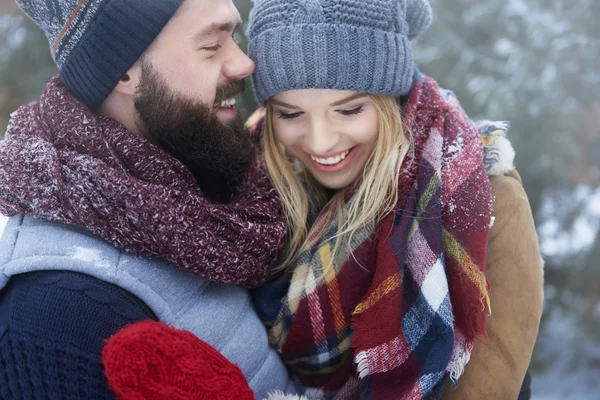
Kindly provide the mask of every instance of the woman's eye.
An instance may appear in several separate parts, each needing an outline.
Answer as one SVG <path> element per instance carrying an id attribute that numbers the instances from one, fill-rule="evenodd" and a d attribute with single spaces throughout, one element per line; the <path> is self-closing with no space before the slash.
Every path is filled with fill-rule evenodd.
<path id="1" fill-rule="evenodd" d="M 350 110 L 339 110 L 339 114 L 340 113 L 343 115 L 349 116 L 352 115 L 356 115 L 362 112 L 363 110 L 363 106 L 360 106 L 360 107 Z"/>
<path id="2" fill-rule="evenodd" d="M 293 113 L 287 113 L 279 112 L 278 118 L 283 119 L 294 119 L 298 117 L 302 114 L 301 112 Z"/>

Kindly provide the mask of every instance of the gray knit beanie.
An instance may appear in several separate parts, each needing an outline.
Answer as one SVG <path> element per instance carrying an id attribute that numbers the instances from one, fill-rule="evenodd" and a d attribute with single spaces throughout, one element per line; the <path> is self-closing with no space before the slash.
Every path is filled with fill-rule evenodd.
<path id="1" fill-rule="evenodd" d="M 46 34 L 54 60 L 59 69 L 61 79 L 70 92 L 93 109 L 99 106 L 112 91 L 122 77 L 132 66 L 165 26 L 184 0 L 16 0 L 17 4 Z"/>
<path id="2" fill-rule="evenodd" d="M 407 94 L 411 89 L 415 64 L 410 40 L 415 39 L 428 28 L 432 20 L 432 10 L 427 0 L 254 0 L 247 32 L 249 40 L 249 55 L 256 64 L 256 71 L 253 76 L 254 90 L 259 101 L 262 105 L 274 94 L 287 90 L 313 88 L 336 89 L 401 96 Z"/>

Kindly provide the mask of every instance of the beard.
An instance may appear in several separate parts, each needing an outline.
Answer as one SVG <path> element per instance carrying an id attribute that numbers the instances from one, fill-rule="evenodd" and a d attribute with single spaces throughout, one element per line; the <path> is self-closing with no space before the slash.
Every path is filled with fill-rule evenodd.
<path id="1" fill-rule="evenodd" d="M 208 105 L 185 96 L 170 89 L 166 81 L 153 67 L 149 62 L 143 61 L 142 66 L 142 73 L 134 104 L 138 119 L 138 126 L 147 140 L 161 148 L 184 164 L 195 178 L 204 196 L 210 200 L 221 203 L 230 202 L 253 162 L 256 154 L 249 134 L 239 116 L 226 125 L 219 120 L 216 114 L 217 107 L 224 100 L 237 96 L 244 90 L 244 81 L 235 81 L 218 88 L 214 105 Z"/>

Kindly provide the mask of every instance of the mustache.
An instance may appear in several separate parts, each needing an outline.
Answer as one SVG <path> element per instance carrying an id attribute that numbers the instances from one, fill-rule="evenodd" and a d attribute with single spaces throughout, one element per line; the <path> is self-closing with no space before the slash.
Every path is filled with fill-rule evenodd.
<path id="1" fill-rule="evenodd" d="M 245 90 L 246 85 L 244 80 L 236 80 L 228 83 L 222 86 L 217 88 L 214 106 L 220 106 L 222 101 L 237 97 L 242 94 Z"/>

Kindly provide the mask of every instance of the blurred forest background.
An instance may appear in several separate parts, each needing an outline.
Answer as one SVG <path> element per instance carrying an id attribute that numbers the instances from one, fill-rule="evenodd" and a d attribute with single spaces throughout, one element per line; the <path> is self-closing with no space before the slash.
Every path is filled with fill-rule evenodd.
<path id="1" fill-rule="evenodd" d="M 512 126 L 510 138 L 517 152 L 516 164 L 522 176 L 536 220 L 545 262 L 546 296 L 544 317 L 531 368 L 534 373 L 534 399 L 600 399 L 600 28 L 600 0 L 431 0 L 435 16 L 433 27 L 414 44 L 420 69 L 457 94 L 467 112 L 475 119 L 509 120 Z M 19 106 L 38 97 L 44 85 L 56 70 L 49 54 L 48 45 L 42 32 L 20 13 L 13 0 L 0 0 L 0 139 L 5 131 L 10 113 Z M 244 96 L 242 108 L 246 116 L 256 106 L 250 89 Z M 251 0 L 234 0 L 245 21 L 251 6 Z M 247 44 L 241 28 L 237 35 L 242 48 Z"/>

